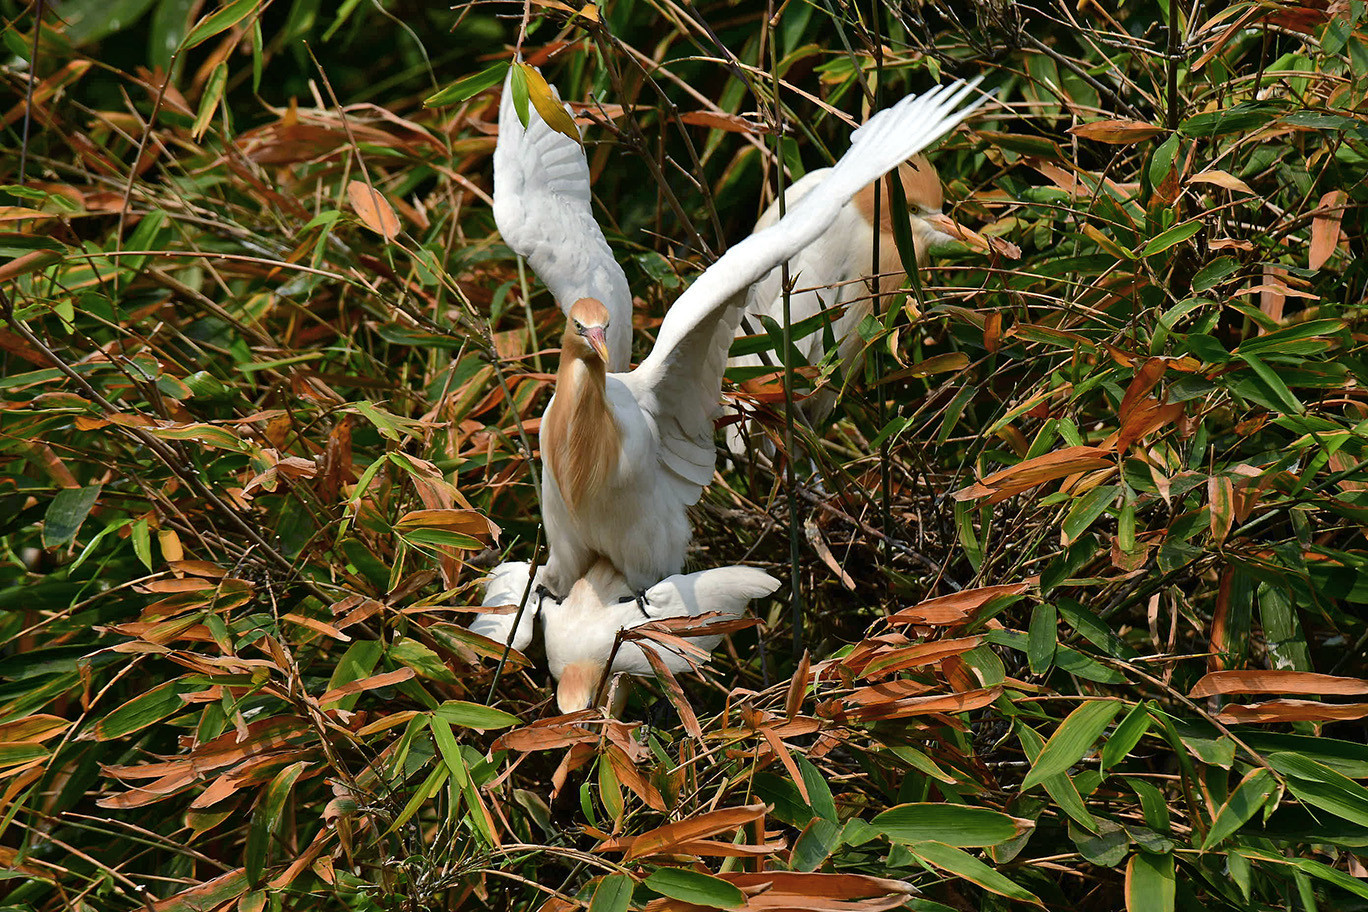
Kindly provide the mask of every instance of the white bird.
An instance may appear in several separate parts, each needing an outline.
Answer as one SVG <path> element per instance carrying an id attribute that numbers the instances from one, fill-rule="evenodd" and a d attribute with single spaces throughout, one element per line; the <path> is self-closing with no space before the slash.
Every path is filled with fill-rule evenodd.
<path id="1" fill-rule="evenodd" d="M 843 374 L 858 368 L 864 342 L 855 330 L 872 309 L 872 296 L 860 278 L 873 273 L 872 253 L 875 235 L 875 183 L 868 184 L 846 204 L 824 233 L 787 262 L 794 290 L 790 295 L 790 321 L 795 324 L 828 309 L 837 314 L 830 324 L 831 337 L 835 340 Z M 932 164 L 919 154 L 898 167 L 919 267 L 925 267 L 932 249 L 956 242 L 987 252 L 989 243 L 980 235 L 959 225 L 943 213 L 942 184 Z M 764 333 L 761 315 L 783 325 L 782 266 L 776 266 L 754 285 L 740 328 L 742 334 Z M 886 189 L 880 206 L 878 288 L 880 295 L 889 295 L 901 288 L 905 275 L 893 231 L 891 201 Z M 802 417 L 815 426 L 834 408 L 838 392 L 825 386 L 796 404 Z M 794 349 L 810 365 L 818 365 L 826 351 L 826 330 L 822 329 L 794 341 Z M 823 180 L 830 169 L 819 169 L 806 174 L 784 191 L 785 208 L 792 207 Z M 758 353 L 731 358 L 727 367 L 782 366 L 781 357 L 771 355 L 767 363 Z M 763 231 L 781 218 L 777 199 L 760 217 L 754 230 Z M 737 454 L 746 450 L 738 425 L 728 427 L 728 448 Z"/>
<path id="2" fill-rule="evenodd" d="M 589 169 L 582 144 L 548 126 L 534 105 L 528 104 L 528 126 L 524 129 L 514 105 L 511 68 L 505 80 L 499 115 L 499 131 L 494 154 L 494 216 L 501 235 L 512 250 L 526 258 L 536 275 L 545 283 L 564 312 L 578 299 L 593 296 L 604 303 L 613 319 L 606 338 L 610 370 L 627 371 L 631 353 L 632 297 L 624 274 L 592 213 Z"/>
<path id="3" fill-rule="evenodd" d="M 609 674 L 624 673 L 647 677 L 655 673 L 643 650 L 652 649 L 672 672 L 688 671 L 694 665 L 684 654 L 662 643 L 639 640 L 622 641 L 613 652 L 618 631 L 669 618 L 717 614 L 740 617 L 751 600 L 776 591 L 780 582 L 757 568 L 729 566 L 669 577 L 648 589 L 640 606 L 625 578 L 608 562 L 600 560 L 572 586 L 566 599 L 533 598 L 515 632 L 512 614 L 481 614 L 469 625 L 472 631 L 522 651 L 532 642 L 534 617 L 539 617 L 549 668 L 557 684 L 557 704 L 562 712 L 571 712 L 591 706 L 602 680 Z M 527 589 L 529 565 L 524 561 L 501 564 L 490 576 L 483 604 L 487 607 L 517 605 Z M 721 635 L 690 637 L 690 642 L 706 655 L 721 641 Z"/>
<path id="4" fill-rule="evenodd" d="M 542 507 L 549 554 L 541 582 L 560 597 L 602 557 L 617 567 L 635 592 L 681 571 L 691 532 L 686 512 L 712 478 L 715 462 L 714 425 L 727 355 L 752 284 L 821 236 L 857 192 L 952 129 L 978 106 L 969 102 L 977 81 L 940 86 L 879 113 L 852 134 L 850 150 L 777 223 L 735 245 L 694 281 L 667 313 L 651 353 L 633 372 L 608 373 L 606 339 L 616 315 L 591 296 L 574 302 L 569 311 L 555 393 L 542 421 L 540 435 L 544 466 Z"/>

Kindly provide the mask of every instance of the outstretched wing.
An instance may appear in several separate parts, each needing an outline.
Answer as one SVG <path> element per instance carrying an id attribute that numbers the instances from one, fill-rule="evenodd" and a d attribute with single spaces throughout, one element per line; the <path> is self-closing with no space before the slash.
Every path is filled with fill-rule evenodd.
<path id="1" fill-rule="evenodd" d="M 727 354 L 746 301 L 748 287 L 817 239 L 856 192 L 944 135 L 978 107 L 979 99 L 968 103 L 980 79 L 937 87 L 920 96 L 909 96 L 890 109 L 878 113 L 852 134 L 850 148 L 819 184 L 811 189 L 778 223 L 741 241 L 707 269 L 669 309 L 651 353 L 641 365 L 624 378 L 644 410 L 655 418 L 663 452 L 662 460 L 674 473 L 701 488 L 710 480 L 715 459 L 712 419 L 718 404 Z"/>
<path id="2" fill-rule="evenodd" d="M 538 594 L 528 588 L 530 565 L 526 562 L 506 562 L 494 567 L 486 582 L 482 607 L 518 606 L 526 593 L 528 603 L 519 622 L 516 612 L 478 614 L 469 626 L 471 631 L 496 642 L 510 645 L 520 652 L 525 651 L 533 637 Z"/>
<path id="3" fill-rule="evenodd" d="M 632 302 L 625 274 L 616 261 L 592 212 L 589 169 L 582 144 L 548 126 L 532 104 L 528 106 L 529 123 L 525 130 L 513 105 L 512 68 L 505 80 L 499 115 L 499 133 L 494 156 L 494 213 L 497 226 L 507 245 L 525 258 L 565 312 L 582 296 L 600 299 L 610 314 L 608 337 L 611 371 L 627 370 L 630 358 Z"/>

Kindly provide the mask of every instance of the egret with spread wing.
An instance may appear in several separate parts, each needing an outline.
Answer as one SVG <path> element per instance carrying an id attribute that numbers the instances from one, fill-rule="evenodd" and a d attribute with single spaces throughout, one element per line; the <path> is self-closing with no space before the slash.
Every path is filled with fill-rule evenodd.
<path id="1" fill-rule="evenodd" d="M 697 502 L 714 469 L 713 417 L 719 406 L 721 382 L 728 352 L 752 284 L 821 236 L 857 192 L 949 131 L 974 110 L 975 82 L 940 86 L 875 115 L 852 135 L 850 150 L 775 225 L 751 235 L 724 254 L 683 293 L 666 315 L 650 355 L 631 373 L 609 373 L 607 339 L 616 315 L 591 295 L 574 302 L 569 311 L 555 393 L 540 426 L 544 466 L 542 507 L 550 556 L 541 581 L 560 597 L 602 557 L 617 567 L 635 592 L 681 571 L 691 531 L 685 509 Z"/>
<path id="2" fill-rule="evenodd" d="M 557 682 L 557 703 L 562 712 L 572 712 L 590 706 L 605 675 L 620 673 L 649 676 L 655 673 L 643 650 L 652 649 L 672 672 L 688 671 L 695 664 L 681 652 L 660 643 L 638 640 L 621 642 L 613 652 L 619 631 L 663 619 L 718 614 L 730 617 L 741 616 L 750 600 L 773 593 L 780 583 L 761 570 L 740 566 L 727 566 L 684 575 L 671 576 L 647 589 L 640 604 L 623 576 L 609 562 L 600 560 L 572 586 L 565 600 L 533 599 L 514 633 L 513 614 L 481 614 L 471 623 L 470 630 L 522 651 L 532 642 L 535 616 L 542 630 L 549 668 Z M 527 589 L 529 566 L 526 562 L 510 562 L 497 566 L 486 583 L 485 607 L 517 605 Z M 690 637 L 688 642 L 704 657 L 721 641 L 721 634 Z"/>
<path id="3" fill-rule="evenodd" d="M 855 330 L 873 306 L 866 284 L 859 280 L 873 271 L 876 186 L 884 187 L 883 181 L 867 185 L 849 201 L 824 233 L 787 262 L 795 290 L 790 295 L 790 323 L 796 323 L 831 310 L 830 337 L 835 340 L 843 373 L 857 368 L 864 343 Z M 925 267 L 932 249 L 956 242 L 987 252 L 987 240 L 944 215 L 942 184 L 932 164 L 919 154 L 897 170 L 906 202 L 918 266 Z M 745 335 L 764 332 L 761 316 L 783 323 L 782 266 L 776 266 L 753 287 L 740 328 Z M 885 188 L 878 221 L 879 242 L 878 293 L 890 294 L 902 286 L 904 272 L 893 231 L 891 199 Z M 826 386 L 796 404 L 809 424 L 817 424 L 831 412 L 838 395 Z M 817 365 L 825 355 L 827 331 L 821 329 L 794 341 L 794 348 L 807 364 Z M 785 207 L 792 207 L 823 181 L 830 169 L 818 169 L 799 178 L 784 194 Z M 751 354 L 732 358 L 727 367 L 777 365 L 778 361 Z M 762 231 L 780 220 L 778 200 L 761 215 L 754 230 Z M 737 454 L 745 450 L 740 430 L 735 424 L 727 430 L 728 448 Z"/>
<path id="4" fill-rule="evenodd" d="M 627 371 L 631 353 L 632 299 L 624 271 L 616 260 L 592 212 L 589 169 L 582 144 L 549 126 L 533 105 L 528 105 L 528 126 L 524 128 L 516 110 L 511 84 L 513 68 L 505 81 L 499 115 L 499 132 L 494 155 L 494 215 L 499 231 L 510 248 L 526 258 L 535 274 L 546 284 L 560 307 L 566 311 L 578 299 L 589 296 L 602 301 L 612 318 L 605 340 L 609 370 Z"/>

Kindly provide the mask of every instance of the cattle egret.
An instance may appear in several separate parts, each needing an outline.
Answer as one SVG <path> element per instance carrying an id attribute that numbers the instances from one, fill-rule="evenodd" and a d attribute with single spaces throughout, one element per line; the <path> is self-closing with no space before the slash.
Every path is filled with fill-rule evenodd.
<path id="1" fill-rule="evenodd" d="M 873 271 L 875 188 L 884 182 L 867 184 L 840 212 L 827 230 L 788 262 L 790 279 L 795 289 L 790 295 L 790 321 L 795 324 L 828 309 L 837 314 L 830 324 L 831 337 L 837 342 L 839 360 L 845 373 L 857 368 L 864 341 L 855 330 L 873 307 L 868 287 L 857 280 Z M 940 178 L 926 157 L 918 155 L 897 168 L 907 206 L 918 266 L 925 266 L 933 248 L 956 242 L 987 252 L 989 243 L 981 236 L 959 225 L 942 212 L 943 196 Z M 740 329 L 745 335 L 763 332 L 761 315 L 783 324 L 782 266 L 776 266 L 754 286 Z M 890 294 L 901 287 L 905 275 L 893 233 L 892 205 L 886 190 L 880 208 L 878 282 L 879 294 Z M 812 425 L 821 422 L 833 409 L 838 394 L 824 387 L 796 404 L 801 414 Z M 821 329 L 793 342 L 795 350 L 809 365 L 817 365 L 825 354 L 827 331 Z M 823 180 L 830 169 L 818 169 L 797 180 L 784 193 L 785 208 L 792 207 Z M 762 231 L 780 220 L 778 200 L 761 215 L 754 230 Z M 727 367 L 760 366 L 767 362 L 758 354 L 733 357 Z M 728 429 L 728 448 L 736 454 L 746 450 L 737 425 Z"/>
<path id="2" fill-rule="evenodd" d="M 820 237 L 861 189 L 944 135 L 978 106 L 970 100 L 978 81 L 940 86 L 879 113 L 852 134 L 850 149 L 778 222 L 735 245 L 694 281 L 667 313 L 651 353 L 634 371 L 610 373 L 599 340 L 612 334 L 617 315 L 594 293 L 571 304 L 555 393 L 541 424 L 541 446 L 544 464 L 542 505 L 549 555 L 541 582 L 560 598 L 602 557 L 613 563 L 636 592 L 682 570 L 690 532 L 686 512 L 712 478 L 715 463 L 714 424 L 728 351 L 752 284 Z"/>
<path id="3" fill-rule="evenodd" d="M 537 614 L 542 598 L 535 590 L 528 592 L 529 562 L 504 562 L 494 568 L 486 580 L 482 608 L 506 608 L 512 605 L 513 611 L 481 613 L 469 626 L 470 630 L 493 641 L 510 646 L 520 652 L 525 651 L 533 639 Z M 527 604 L 519 618 L 516 609 L 527 595 Z"/>
<path id="4" fill-rule="evenodd" d="M 757 568 L 729 566 L 672 576 L 647 589 L 640 605 L 625 578 L 609 562 L 600 560 L 574 584 L 565 600 L 541 599 L 539 612 L 527 609 L 515 635 L 512 614 L 486 614 L 478 616 L 469 629 L 523 651 L 532 640 L 534 615 L 538 616 L 550 670 L 557 683 L 557 706 L 565 713 L 591 706 L 604 675 L 622 673 L 651 677 L 653 669 L 643 650 L 652 649 L 672 672 L 683 672 L 694 666 L 687 657 L 663 644 L 638 640 L 616 643 L 618 631 L 669 618 L 719 614 L 733 617 L 741 615 L 750 601 L 777 590 L 780 582 Z M 528 587 L 528 563 L 502 563 L 490 576 L 484 601 L 485 606 L 516 605 Z M 706 655 L 721 641 L 721 635 L 691 637 L 689 642 Z"/>
<path id="5" fill-rule="evenodd" d="M 607 333 L 608 369 L 622 372 L 629 368 L 632 322 L 632 300 L 627 280 L 592 213 L 589 169 L 582 144 L 548 126 L 532 104 L 528 106 L 529 125 L 524 129 L 514 106 L 511 69 L 505 80 L 499 115 L 499 132 L 494 155 L 494 217 L 500 232 L 508 246 L 526 259 L 537 276 L 543 280 L 564 312 L 581 297 L 594 297 L 604 304 L 613 319 Z"/>

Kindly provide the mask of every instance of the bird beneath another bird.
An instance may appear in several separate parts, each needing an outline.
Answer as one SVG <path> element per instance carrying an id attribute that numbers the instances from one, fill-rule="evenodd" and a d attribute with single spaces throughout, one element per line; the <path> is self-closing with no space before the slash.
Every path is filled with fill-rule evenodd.
<path id="1" fill-rule="evenodd" d="M 624 577 L 609 562 L 600 560 L 572 586 L 565 600 L 533 596 L 515 627 L 515 613 L 479 614 L 470 625 L 471 631 L 524 652 L 531 643 L 538 625 L 541 629 L 549 668 L 556 683 L 557 705 L 562 712 L 571 712 L 591 706 L 603 682 L 609 675 L 623 673 L 646 677 L 654 673 L 644 650 L 654 650 L 671 672 L 683 672 L 695 666 L 688 656 L 659 642 L 618 641 L 619 631 L 666 619 L 720 614 L 724 617 L 740 617 L 751 600 L 773 593 L 780 582 L 755 567 L 729 566 L 671 576 L 647 589 L 640 604 Z M 527 562 L 507 562 L 496 567 L 486 582 L 484 607 L 517 606 L 529 590 Z M 711 652 L 723 638 L 712 634 L 688 638 L 703 656 Z"/>

